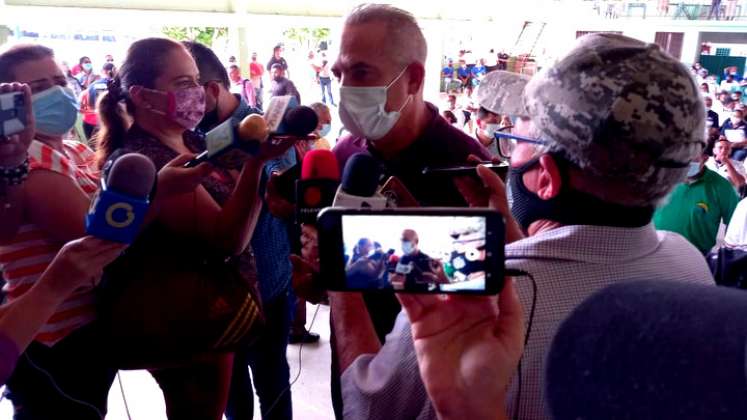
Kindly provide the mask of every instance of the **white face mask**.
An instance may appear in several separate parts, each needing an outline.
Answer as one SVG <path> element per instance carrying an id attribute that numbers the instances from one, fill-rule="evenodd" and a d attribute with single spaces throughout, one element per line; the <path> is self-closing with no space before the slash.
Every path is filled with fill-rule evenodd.
<path id="1" fill-rule="evenodd" d="M 488 137 L 492 139 L 497 131 L 500 129 L 500 124 L 486 124 L 485 129 L 484 127 L 483 133 Z"/>
<path id="2" fill-rule="evenodd" d="M 385 112 L 388 89 L 405 73 L 406 67 L 388 86 L 360 87 L 340 86 L 340 98 L 339 115 L 346 129 L 354 135 L 373 141 L 381 139 L 392 129 L 398 120 L 404 107 L 411 101 L 413 95 L 408 95 L 407 99 L 398 111 Z"/>

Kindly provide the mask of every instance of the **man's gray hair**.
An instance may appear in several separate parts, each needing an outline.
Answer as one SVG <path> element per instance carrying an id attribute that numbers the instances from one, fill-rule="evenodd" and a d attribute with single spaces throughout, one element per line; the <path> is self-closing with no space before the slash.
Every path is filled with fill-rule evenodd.
<path id="1" fill-rule="evenodd" d="M 427 54 L 427 45 L 423 34 L 414 16 L 405 10 L 387 4 L 365 3 L 354 8 L 346 17 L 345 25 L 352 25 L 379 22 L 385 24 L 390 37 L 389 54 L 396 62 L 405 65 L 415 62 L 425 65 Z"/>

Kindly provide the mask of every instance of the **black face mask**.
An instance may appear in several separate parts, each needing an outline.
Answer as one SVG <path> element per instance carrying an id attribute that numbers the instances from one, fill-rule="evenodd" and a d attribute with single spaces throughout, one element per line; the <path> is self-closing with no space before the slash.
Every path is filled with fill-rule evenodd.
<path id="1" fill-rule="evenodd" d="M 567 166 L 568 162 L 557 153 L 551 154 L 558 166 L 562 177 L 561 193 L 550 199 L 545 200 L 528 190 L 523 181 L 523 174 L 539 163 L 539 157 L 533 159 L 521 166 L 509 168 L 508 182 L 510 191 L 511 213 L 525 232 L 532 223 L 539 220 L 548 220 L 560 223 L 564 225 L 588 225 L 626 227 L 639 227 L 648 224 L 653 216 L 654 206 L 640 207 L 631 207 L 604 202 L 595 196 L 572 189 L 568 187 Z"/>
<path id="2" fill-rule="evenodd" d="M 219 119 L 217 105 L 212 111 L 206 112 L 203 118 L 198 125 L 198 129 L 204 133 L 206 133 L 217 126 L 221 122 Z"/>

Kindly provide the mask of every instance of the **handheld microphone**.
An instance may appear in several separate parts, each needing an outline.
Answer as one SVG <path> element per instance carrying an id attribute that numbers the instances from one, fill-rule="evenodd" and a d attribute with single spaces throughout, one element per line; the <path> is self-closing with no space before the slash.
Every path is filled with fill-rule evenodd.
<path id="1" fill-rule="evenodd" d="M 747 334 L 747 317 L 743 316 L 747 301 L 747 295 L 742 291 L 713 286 L 688 284 L 658 280 L 619 283 L 608 287 L 586 299 L 559 327 L 547 359 L 545 378 L 547 407 L 555 420 L 580 419 L 640 420 L 693 419 L 725 420 L 747 417 L 747 377 L 745 369 Z"/>
<path id="2" fill-rule="evenodd" d="M 234 120 L 230 118 L 209 131 L 205 136 L 206 150 L 185 164 L 184 167 L 191 168 L 207 161 L 215 161 L 219 166 L 231 168 L 239 167 L 249 156 L 257 153 L 262 142 L 266 140 L 269 132 L 267 125 L 263 117 L 257 114 L 251 114 L 244 118 L 239 124 L 235 124 Z"/>
<path id="3" fill-rule="evenodd" d="M 284 137 L 304 138 L 316 129 L 318 122 L 318 118 L 315 111 L 309 107 L 301 106 L 295 96 L 286 95 L 284 96 L 276 96 L 271 99 L 265 114 L 265 118 L 271 138 Z"/>
<path id="4" fill-rule="evenodd" d="M 387 198 L 378 193 L 378 188 L 379 180 L 383 172 L 381 165 L 376 159 L 364 153 L 358 153 L 351 156 L 344 167 L 342 181 L 333 202 L 333 207 L 358 208 L 373 208 L 378 209 L 387 207 Z"/>
<path id="5" fill-rule="evenodd" d="M 332 205 L 339 182 L 339 168 L 334 153 L 328 150 L 310 150 L 304 157 L 301 168 L 301 178 L 296 184 L 296 218 L 298 223 L 307 224 L 315 224 L 318 214 L 323 208 Z"/>
<path id="6" fill-rule="evenodd" d="M 91 235 L 103 239 L 128 244 L 133 242 L 139 231 L 150 204 L 149 197 L 155 183 L 157 171 L 152 161 L 146 156 L 136 153 L 129 153 L 107 163 L 101 181 L 101 188 L 93 199 L 86 218 L 86 232 Z"/>

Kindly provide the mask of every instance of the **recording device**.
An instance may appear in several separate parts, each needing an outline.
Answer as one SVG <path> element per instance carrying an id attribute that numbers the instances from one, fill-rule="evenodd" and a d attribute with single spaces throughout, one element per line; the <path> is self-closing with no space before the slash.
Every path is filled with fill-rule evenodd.
<path id="1" fill-rule="evenodd" d="M 488 295 L 499 293 L 504 282 L 504 224 L 502 216 L 493 210 L 458 208 L 396 209 L 377 209 L 327 208 L 321 212 L 317 223 L 320 258 L 320 278 L 325 281 L 324 288 L 339 291 L 374 291 L 424 293 L 446 293 Z M 381 244 L 381 251 L 375 251 L 374 243 Z M 395 252 L 380 255 L 386 248 Z"/>
<path id="2" fill-rule="evenodd" d="M 387 207 L 387 198 L 378 192 L 378 185 L 383 172 L 381 165 L 376 159 L 365 153 L 358 153 L 351 156 L 348 160 L 343 171 L 342 181 L 334 198 L 333 207 L 358 208 L 383 208 Z"/>
<path id="3" fill-rule="evenodd" d="M 150 204 L 150 195 L 154 187 L 157 172 L 154 164 L 148 157 L 137 153 L 127 153 L 107 162 L 103 170 L 103 175 L 101 179 L 101 187 L 93 199 L 86 218 L 86 233 L 102 239 L 128 244 L 132 243 L 138 234 Z"/>
<path id="4" fill-rule="evenodd" d="M 310 150 L 304 157 L 301 167 L 301 176 L 296 185 L 296 221 L 301 224 L 316 224 L 317 216 L 321 209 L 332 204 L 339 184 L 339 167 L 334 154 L 328 150 Z"/>
<path id="5" fill-rule="evenodd" d="M 663 420 L 670 419 L 738 419 L 747 417 L 747 376 L 745 370 L 747 355 L 747 319 L 743 315 L 747 302 L 747 295 L 742 291 L 710 285 L 697 285 L 658 279 L 654 281 L 622 282 L 608 287 L 591 296 L 578 306 L 560 326 L 548 354 L 545 374 L 546 398 L 553 419 Z"/>
<path id="6" fill-rule="evenodd" d="M 195 167 L 203 162 L 221 160 L 219 165 L 231 168 L 240 166 L 251 155 L 256 155 L 262 142 L 266 141 L 269 133 L 267 125 L 263 117 L 257 114 L 252 114 L 247 116 L 237 125 L 231 117 L 205 134 L 206 150 L 183 166 L 187 168 Z"/>
<path id="7" fill-rule="evenodd" d="M 301 177 L 301 164 L 296 164 L 281 172 L 275 179 L 275 184 L 278 194 L 289 202 L 294 203 L 296 202 L 296 183 Z"/>
<path id="8" fill-rule="evenodd" d="M 443 177 L 449 177 L 449 178 L 465 176 L 479 177 L 476 171 L 476 166 L 451 166 L 453 167 L 425 168 L 422 172 L 424 176 Z M 508 173 L 509 165 L 508 163 L 495 164 L 491 162 L 480 163 L 499 175 L 500 178 L 505 181 Z"/>
<path id="9" fill-rule="evenodd" d="M 24 130 L 27 124 L 26 117 L 26 107 L 25 98 L 23 92 L 11 92 L 0 94 L 0 137 L 10 136 Z"/>
<path id="10" fill-rule="evenodd" d="M 309 134 L 315 130 L 318 124 L 318 118 L 314 110 L 305 106 L 300 106 L 295 96 L 286 95 L 284 96 L 276 96 L 271 99 L 264 116 L 271 137 L 282 137 L 286 136 L 302 139 L 306 139 Z"/>

